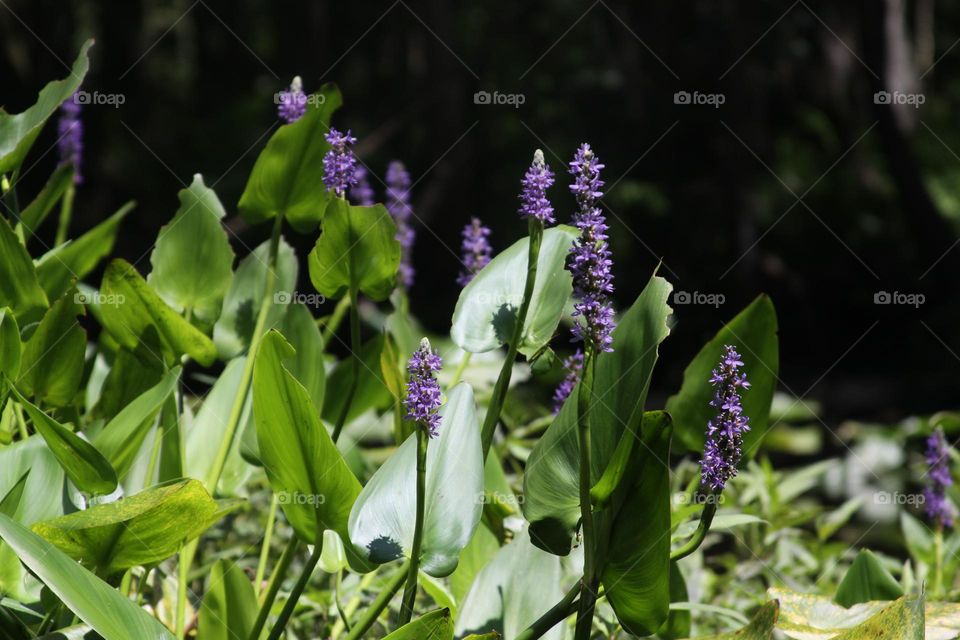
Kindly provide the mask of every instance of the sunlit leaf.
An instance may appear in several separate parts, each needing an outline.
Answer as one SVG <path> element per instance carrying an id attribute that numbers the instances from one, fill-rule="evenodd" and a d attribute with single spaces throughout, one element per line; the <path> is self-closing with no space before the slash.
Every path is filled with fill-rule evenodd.
<path id="1" fill-rule="evenodd" d="M 79 323 L 78 317 L 85 315 L 84 306 L 78 303 L 76 289 L 71 289 L 51 306 L 23 348 L 20 376 L 17 381 L 18 387 L 25 393 L 45 405 L 60 407 L 70 404 L 76 395 L 84 372 L 86 341 L 86 333 Z"/>

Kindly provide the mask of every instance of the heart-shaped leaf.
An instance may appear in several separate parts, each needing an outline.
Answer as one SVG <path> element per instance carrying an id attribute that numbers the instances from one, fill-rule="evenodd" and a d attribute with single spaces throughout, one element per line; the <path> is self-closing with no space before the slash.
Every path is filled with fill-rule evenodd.
<path id="1" fill-rule="evenodd" d="M 504 345 L 512 335 L 516 314 L 522 302 L 527 273 L 529 238 L 522 238 L 492 259 L 461 292 L 452 318 L 451 339 L 465 351 L 476 353 L 490 351 Z M 561 225 L 544 231 L 538 260 L 536 280 L 523 331 L 519 350 L 526 355 L 534 354 L 551 340 L 570 296 L 572 285 L 570 273 L 565 269 L 565 262 L 578 231 L 572 227 Z"/>
<path id="2" fill-rule="evenodd" d="M 250 224 L 256 224 L 273 218 L 280 213 L 300 233 L 312 231 L 323 218 L 327 203 L 334 197 L 327 192 L 323 182 L 324 168 L 323 157 L 330 147 L 325 139 L 332 113 L 343 103 L 337 86 L 329 83 L 322 86 L 319 92 L 312 96 L 305 114 L 294 123 L 282 126 L 274 133 L 257 159 L 238 205 L 241 216 Z"/>
<path id="3" fill-rule="evenodd" d="M 10 307 L 22 326 L 38 319 L 49 305 L 47 297 L 40 285 L 32 260 L 6 219 L 0 219 L 0 306 Z"/>
<path id="4" fill-rule="evenodd" d="M 901 586 L 873 553 L 866 549 L 862 549 L 859 553 L 845 575 L 838 588 L 835 597 L 835 602 L 841 606 L 846 607 L 865 602 L 881 600 L 895 600 L 904 595 Z"/>
<path id="5" fill-rule="evenodd" d="M 166 302 L 179 312 L 190 309 L 199 320 L 212 323 L 217 318 L 222 300 L 231 283 L 234 254 L 221 221 L 226 213 L 214 191 L 206 187 L 200 174 L 196 174 L 190 186 L 179 192 L 180 206 L 170 223 L 161 228 L 151 258 L 153 269 L 147 280 Z"/>
<path id="6" fill-rule="evenodd" d="M 77 318 L 85 315 L 85 307 L 77 302 L 78 296 L 75 289 L 71 289 L 51 306 L 30 338 L 24 345 L 18 387 L 26 394 L 46 405 L 64 407 L 73 401 L 83 376 L 85 361 L 86 333 L 80 325 Z"/>
<path id="7" fill-rule="evenodd" d="M 257 615 L 258 605 L 253 585 L 240 566 L 229 560 L 220 559 L 215 562 L 210 572 L 208 587 L 204 595 L 200 611 L 197 636 L 198 640 L 242 640 L 248 638 Z"/>
<path id="8" fill-rule="evenodd" d="M 482 515 L 483 475 L 483 460 L 472 387 L 462 382 L 450 391 L 445 405 L 440 409 L 441 421 L 438 437 L 430 440 L 427 452 L 421 567 L 422 571 L 437 578 L 448 575 L 456 568 L 460 552 L 466 547 Z M 372 562 L 379 564 L 410 555 L 413 540 L 416 508 L 416 438 L 409 437 L 372 477 L 358 497 L 350 514 L 350 536 L 358 552 Z"/>
<path id="9" fill-rule="evenodd" d="M 296 355 L 287 362 L 287 368 L 302 385 L 306 388 L 315 407 L 319 412 L 323 407 L 326 385 L 326 371 L 323 365 L 324 357 L 324 349 L 323 338 L 314 318 L 305 305 L 299 303 L 291 305 L 280 326 L 280 331 L 296 350 Z"/>
<path id="10" fill-rule="evenodd" d="M 323 231 L 309 257 L 310 278 L 316 290 L 329 299 L 338 299 L 350 291 L 362 292 L 375 301 L 386 299 L 394 288 L 400 260 L 400 243 L 395 239 L 396 227 L 391 216 L 383 205 L 368 207 L 354 206 L 339 198 L 330 202 L 323 224 Z"/>

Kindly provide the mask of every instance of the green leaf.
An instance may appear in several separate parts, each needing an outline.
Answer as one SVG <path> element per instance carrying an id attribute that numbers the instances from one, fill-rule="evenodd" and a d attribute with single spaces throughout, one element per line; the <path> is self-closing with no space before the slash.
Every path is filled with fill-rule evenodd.
<path id="1" fill-rule="evenodd" d="M 24 440 L 15 442 L 9 446 L 0 448 L 0 495 L 8 495 L 22 478 L 27 477 L 24 492 L 28 499 L 21 500 L 16 515 L 6 514 L 12 518 L 28 526 L 36 521 L 51 518 L 61 514 L 63 510 L 61 491 L 65 475 L 63 469 L 40 434 L 35 434 Z M 0 579 L 0 592 L 4 592 L 6 587 Z"/>
<path id="2" fill-rule="evenodd" d="M 17 511 L 19 507 L 29 473 L 29 471 L 24 473 L 20 479 L 15 483 L 13 487 L 6 492 L 0 500 L 0 513 L 14 519 Z"/>
<path id="3" fill-rule="evenodd" d="M 0 374 L 11 380 L 16 379 L 19 373 L 21 363 L 22 347 L 19 330 L 16 319 L 9 307 L 0 309 Z"/>
<path id="4" fill-rule="evenodd" d="M 675 609 L 671 606 L 677 603 L 684 603 L 690 600 L 685 580 L 676 562 L 670 562 L 669 590 L 671 609 L 667 619 L 657 632 L 657 637 L 666 640 L 672 640 L 689 637 L 691 626 L 691 614 L 689 610 Z"/>
<path id="5" fill-rule="evenodd" d="M 46 405 L 61 407 L 71 404 L 76 394 L 83 376 L 85 363 L 86 334 L 76 318 L 86 315 L 84 307 L 78 303 L 76 289 L 71 289 L 50 307 L 31 337 L 24 345 L 18 387 L 26 394 Z"/>
<path id="6" fill-rule="evenodd" d="M 105 272 L 101 289 L 102 304 L 110 305 L 108 313 L 102 314 L 102 320 L 105 327 L 122 346 L 134 351 L 143 345 L 138 355 L 148 360 L 161 359 L 170 366 L 176 364 L 181 356 L 187 354 L 203 366 L 209 366 L 216 360 L 217 352 L 213 342 L 170 307 L 153 290 L 131 264 L 117 258 L 109 264 Z"/>
<path id="7" fill-rule="evenodd" d="M 94 40 L 88 40 L 83 46 L 71 69 L 70 76 L 64 79 L 48 83 L 40 92 L 36 103 L 23 112 L 16 114 L 9 114 L 0 110 L 0 174 L 9 173 L 20 166 L 48 118 L 55 113 L 61 104 L 73 95 L 83 80 L 88 70 L 89 64 L 87 53 Z"/>
<path id="8" fill-rule="evenodd" d="M 69 478 L 79 490 L 94 494 L 110 494 L 117 486 L 117 474 L 102 454 L 92 445 L 30 403 L 14 388 L 14 393 L 26 411 L 36 430 L 43 438 Z"/>
<path id="9" fill-rule="evenodd" d="M 306 112 L 297 122 L 282 126 L 274 133 L 257 159 L 238 205 L 241 216 L 250 224 L 256 224 L 273 218 L 280 213 L 297 231 L 304 233 L 312 231 L 323 218 L 327 204 L 334 196 L 328 193 L 323 182 L 324 167 L 323 157 L 330 148 L 325 139 L 332 113 L 343 103 L 337 86 L 329 83 L 322 86 L 319 92 L 313 96 Z"/>
<path id="10" fill-rule="evenodd" d="M 485 526 L 479 526 L 468 544 L 461 553 L 457 568 L 449 577 L 450 589 L 458 604 L 462 602 L 476 576 L 492 559 L 500 549 L 500 545 L 496 536 Z"/>
<path id="11" fill-rule="evenodd" d="M 560 559 L 533 546 L 527 532 L 523 531 L 501 549 L 492 560 L 477 575 L 470 589 L 459 608 L 455 629 L 457 637 L 494 631 L 506 638 L 514 638 L 558 602 L 564 595 L 561 585 L 561 568 Z M 542 636 L 545 640 L 560 640 L 563 636 L 563 628 L 558 624 Z"/>
<path id="12" fill-rule="evenodd" d="M 359 379 L 347 415 L 347 424 L 370 409 L 389 406 L 392 402 L 393 398 L 386 386 L 380 365 L 380 361 L 385 339 L 383 334 L 378 334 L 361 346 L 359 357 L 361 362 Z M 336 421 L 348 396 L 348 392 L 352 379 L 352 364 L 348 358 L 337 363 L 328 378 L 322 417 L 329 422 Z"/>
<path id="13" fill-rule="evenodd" d="M 450 610 L 445 608 L 429 612 L 407 624 L 386 636 L 383 640 L 452 640 L 454 635 L 454 628 Z"/>
<path id="14" fill-rule="evenodd" d="M 926 525 L 906 511 L 900 511 L 900 521 L 905 545 L 915 560 L 925 563 L 929 566 L 933 566 L 935 559 L 934 542 L 932 533 Z"/>
<path id="15" fill-rule="evenodd" d="M 446 404 L 440 409 L 441 421 L 438 437 L 430 440 L 427 451 L 425 500 L 421 563 L 420 570 L 434 577 L 445 577 L 456 568 L 460 553 L 470 540 L 482 514 L 483 478 L 483 462 L 479 428 L 472 389 L 467 383 L 460 383 L 449 392 Z M 358 497 L 350 514 L 350 536 L 357 551 L 373 563 L 382 564 L 410 554 L 413 540 L 416 508 L 416 438 L 409 436 L 372 477 Z"/>
<path id="16" fill-rule="evenodd" d="M 855 604 L 876 600 L 894 600 L 904 595 L 901 587 L 876 556 L 867 549 L 862 549 L 859 553 L 838 587 L 834 600 L 838 604 L 844 607 L 849 607 Z"/>
<path id="17" fill-rule="evenodd" d="M 146 280 L 169 305 L 179 312 L 189 309 L 202 321 L 211 323 L 216 320 L 224 296 L 231 283 L 234 254 L 221 221 L 226 213 L 214 191 L 206 187 L 200 174 L 196 174 L 191 185 L 179 192 L 180 206 L 171 222 L 161 228 L 151 257 L 152 271 Z"/>
<path id="18" fill-rule="evenodd" d="M 318 412 L 322 410 L 324 401 L 326 385 L 326 371 L 324 365 L 324 346 L 321 333 L 310 311 L 302 304 L 297 303 L 290 306 L 280 326 L 280 331 L 296 350 L 295 357 L 288 361 L 287 368 L 307 390 L 314 405 Z"/>
<path id="19" fill-rule="evenodd" d="M 69 289 L 72 281 L 82 279 L 92 272 L 102 259 L 108 256 L 113 248 L 120 223 L 136 205 L 132 201 L 127 203 L 111 216 L 80 237 L 60 245 L 44 254 L 36 263 L 36 270 L 39 282 L 49 300 L 56 299 Z"/>
<path id="20" fill-rule="evenodd" d="M 258 604 L 253 586 L 241 567 L 232 561 L 221 559 L 215 562 L 211 570 L 207 590 L 204 595 L 200 611 L 197 638 L 201 640 L 244 640 L 248 637 L 258 613 Z"/>
<path id="21" fill-rule="evenodd" d="M 153 617 L 81 566 L 50 543 L 5 516 L 0 514 L 0 538 L 14 549 L 22 562 L 73 612 L 106 640 L 173 640 L 174 636 Z"/>
<path id="22" fill-rule="evenodd" d="M 400 243 L 395 239 L 396 227 L 391 216 L 383 205 L 368 207 L 354 206 L 339 198 L 330 203 L 323 224 L 323 231 L 309 257 L 310 278 L 316 290 L 329 299 L 338 299 L 351 290 L 362 292 L 375 301 L 385 300 L 394 288 L 400 260 Z"/>
<path id="23" fill-rule="evenodd" d="M 773 632 L 779 613 L 779 605 L 777 601 L 770 601 L 763 605 L 757 612 L 747 626 L 737 631 L 704 637 L 700 640 L 772 640 Z"/>
<path id="24" fill-rule="evenodd" d="M 156 564 L 175 554 L 184 543 L 201 534 L 222 516 L 217 504 L 198 480 L 184 479 L 164 485 L 160 485 L 114 502 L 99 505 L 51 520 L 33 524 L 33 531 L 55 545 L 63 552 L 103 576 L 108 577 L 131 567 Z"/>
<path id="25" fill-rule="evenodd" d="M 285 515 L 298 536 L 307 543 L 318 544 L 325 529 L 336 531 L 346 543 L 348 539 L 347 524 L 351 508 L 361 488 L 321 422 L 307 391 L 283 365 L 283 361 L 295 355 L 294 349 L 278 332 L 272 331 L 264 336 L 256 356 L 253 381 L 253 405 L 260 456 L 273 490 L 278 496 Z M 363 567 L 351 550 L 351 545 L 345 544 L 353 567 Z"/>
<path id="26" fill-rule="evenodd" d="M 742 394 L 744 412 L 750 419 L 750 430 L 744 436 L 744 455 L 751 458 L 767 430 L 769 413 L 776 384 L 779 360 L 777 317 L 772 303 L 766 295 L 761 295 L 722 328 L 700 351 L 685 370 L 681 390 L 667 400 L 666 411 L 672 415 L 679 442 L 690 451 L 698 452 L 703 450 L 707 422 L 714 417 L 715 410 L 709 404 L 715 392 L 709 381 L 711 373 L 721 358 L 724 344 L 734 345 L 744 361 L 743 371 L 752 387 Z"/>
<path id="27" fill-rule="evenodd" d="M 265 289 L 269 251 L 269 240 L 260 245 L 240 262 L 223 302 L 220 316 L 214 328 L 213 337 L 220 357 L 226 361 L 246 351 L 250 344 Z M 297 257 L 291 247 L 281 238 L 277 256 L 276 281 L 275 292 L 289 292 L 295 290 L 298 274 Z M 270 299 L 267 304 L 272 304 L 268 314 L 266 327 L 276 327 L 287 313 L 288 305 L 275 303 Z"/>
<path id="28" fill-rule="evenodd" d="M 523 238 L 492 259 L 461 292 L 453 315 L 451 333 L 452 340 L 465 351 L 477 353 L 497 349 L 507 342 L 512 334 L 516 314 L 522 302 L 527 273 L 529 238 Z M 577 229 L 561 225 L 544 231 L 537 267 L 537 275 L 519 348 L 521 352 L 529 356 L 551 341 L 572 289 L 571 276 L 565 268 L 565 262 L 573 241 L 578 235 Z"/>
<path id="29" fill-rule="evenodd" d="M 863 496 L 857 496 L 847 500 L 838 508 L 818 517 L 816 521 L 816 526 L 818 539 L 822 542 L 829 538 L 847 523 L 854 514 L 860 509 L 864 502 Z"/>
<path id="30" fill-rule="evenodd" d="M 5 219 L 0 219 L 0 306 L 9 307 L 22 325 L 38 319 L 42 313 L 49 305 L 47 297 L 40 286 L 33 263 L 26 249 Z"/>
<path id="31" fill-rule="evenodd" d="M 74 181 L 74 168 L 72 164 L 62 164 L 56 169 L 35 199 L 21 211 L 16 228 L 17 232 L 22 232 L 25 241 L 29 239 L 46 218 L 56 203 L 60 200 L 67 188 Z"/>

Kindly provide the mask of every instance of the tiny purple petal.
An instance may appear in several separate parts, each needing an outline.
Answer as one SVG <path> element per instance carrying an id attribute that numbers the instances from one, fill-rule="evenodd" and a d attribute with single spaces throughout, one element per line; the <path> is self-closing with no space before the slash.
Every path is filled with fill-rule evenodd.
<path id="1" fill-rule="evenodd" d="M 568 373 L 563 381 L 556 387 L 553 397 L 553 414 L 557 415 L 560 411 L 564 403 L 574 389 L 581 377 L 584 360 L 584 353 L 579 349 L 565 360 L 563 364 Z"/>
<path id="2" fill-rule="evenodd" d="M 525 218 L 533 217 L 545 223 L 554 223 L 553 208 L 546 195 L 546 191 L 554 182 L 554 175 L 545 161 L 542 151 L 538 149 L 534 155 L 533 161 L 522 180 L 521 205 L 519 211 L 520 215 Z"/>
<path id="3" fill-rule="evenodd" d="M 343 197 L 348 188 L 356 184 L 357 178 L 355 169 L 356 163 L 356 158 L 353 153 L 348 147 L 356 143 L 356 138 L 351 136 L 349 130 L 344 134 L 336 129 L 331 127 L 325 137 L 331 148 L 324 156 L 323 160 L 324 168 L 323 182 L 327 190 L 332 192 L 339 197 Z"/>
<path id="4" fill-rule="evenodd" d="M 732 345 L 726 345 L 719 367 L 713 371 L 708 381 L 716 388 L 714 397 L 709 404 L 718 410 L 716 417 L 707 423 L 707 437 L 701 462 L 701 480 L 702 484 L 716 491 L 722 491 L 727 481 L 737 474 L 737 467 L 740 462 L 743 432 L 749 431 L 749 418 L 743 414 L 739 389 L 749 389 L 745 374 L 738 371 L 744 364 L 740 356 Z"/>
<path id="5" fill-rule="evenodd" d="M 367 169 L 361 164 L 355 165 L 355 176 L 356 180 L 349 190 L 349 198 L 355 204 L 362 206 L 372 206 L 374 203 L 375 194 L 369 182 Z"/>
<path id="6" fill-rule="evenodd" d="M 479 218 L 473 217 L 470 224 L 466 225 L 462 232 L 462 240 L 461 251 L 463 267 L 456 282 L 461 286 L 466 286 L 481 269 L 489 263 L 491 259 L 492 249 L 488 240 L 491 230 L 482 224 Z"/>
<path id="7" fill-rule="evenodd" d="M 949 449 L 942 428 L 937 427 L 927 439 L 926 460 L 930 482 L 928 487 L 924 490 L 926 514 L 936 525 L 944 527 L 953 527 L 953 509 L 946 496 L 946 489 L 954 484 L 949 467 Z"/>
<path id="8" fill-rule="evenodd" d="M 432 349 L 428 340 L 423 338 L 419 347 L 410 358 L 407 369 L 410 375 L 407 385 L 407 394 L 404 401 L 406 409 L 406 419 L 418 422 L 427 428 L 430 437 L 436 437 L 441 423 L 441 418 L 438 413 L 441 402 L 441 391 L 434 373 L 439 372 L 442 366 L 441 357 Z"/>
<path id="9" fill-rule="evenodd" d="M 74 168 L 74 184 L 82 184 L 81 166 L 83 146 L 83 124 L 80 118 L 81 103 L 78 99 L 79 88 L 71 97 L 61 104 L 57 130 L 58 140 L 57 144 L 61 165 L 72 164 Z"/>
<path id="10" fill-rule="evenodd" d="M 287 123 L 293 123 L 300 119 L 305 113 L 307 104 L 307 97 L 302 88 L 302 82 L 300 76 L 296 76 L 291 83 L 288 89 L 279 93 L 277 97 L 278 106 L 277 107 L 279 117 Z"/>
<path id="11" fill-rule="evenodd" d="M 393 219 L 397 228 L 396 238 L 401 246 L 401 261 L 399 273 L 400 282 L 408 289 L 413 285 L 415 272 L 412 265 L 412 249 L 416 235 L 411 222 L 413 212 L 410 200 L 411 179 L 402 162 L 394 160 L 388 166 L 386 176 L 386 207 Z"/>

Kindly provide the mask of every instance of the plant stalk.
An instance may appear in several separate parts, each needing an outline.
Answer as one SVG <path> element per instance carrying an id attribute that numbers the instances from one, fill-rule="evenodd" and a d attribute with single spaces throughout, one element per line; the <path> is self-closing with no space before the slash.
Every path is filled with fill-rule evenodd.
<path id="1" fill-rule="evenodd" d="M 691 554 L 699 548 L 708 532 L 717 509 L 719 498 L 719 493 L 712 491 L 706 494 L 707 501 L 702 511 L 698 527 L 690 539 L 683 545 L 672 552 L 670 556 L 671 561 L 675 561 L 685 557 Z"/>
<path id="2" fill-rule="evenodd" d="M 578 428 L 580 455 L 579 466 L 579 493 L 581 513 L 582 541 L 584 552 L 584 573 L 580 586 L 579 607 L 576 626 L 575 640 L 589 640 L 591 631 L 596 598 L 597 584 L 595 561 L 596 534 L 592 508 L 590 491 L 592 487 L 591 470 L 591 448 L 590 415 L 595 358 L 592 350 L 588 349 L 586 355 L 578 396 Z"/>
<path id="3" fill-rule="evenodd" d="M 398 626 L 402 626 L 410 621 L 416 600 L 418 575 L 422 542 L 425 501 L 426 467 L 427 449 L 429 438 L 425 425 L 418 425 L 416 434 L 417 442 L 417 455 L 416 510 L 414 536 L 411 551 L 411 558 L 402 600 Z"/>
<path id="4" fill-rule="evenodd" d="M 271 575 L 266 591 L 262 596 L 258 615 L 248 637 L 249 640 L 258 640 L 264 627 L 285 575 L 294 556 L 299 548 L 300 540 L 294 535 L 288 543 Z"/>
<path id="5" fill-rule="evenodd" d="M 473 353 L 465 351 L 458 365 L 448 386 L 448 388 L 452 388 L 459 383 L 465 370 L 469 364 L 472 357 Z"/>
<path id="6" fill-rule="evenodd" d="M 261 593 L 261 587 L 265 573 L 266 565 L 269 558 L 270 547 L 279 503 L 277 496 L 273 493 L 266 527 L 265 536 L 262 545 L 254 584 L 256 593 L 259 597 Z"/>
<path id="7" fill-rule="evenodd" d="M 556 625 L 577 611 L 577 596 L 580 592 L 580 584 L 576 583 L 560 601 L 517 636 L 514 640 L 534 640 L 541 637 Z"/>
<path id="8" fill-rule="evenodd" d="M 337 442 L 347 419 L 351 405 L 359 383 L 361 342 L 360 337 L 360 322 L 358 304 L 359 291 L 351 287 L 349 296 L 350 302 L 351 373 L 351 383 L 341 411 L 336 422 L 332 436 L 333 443 Z"/>
<path id="9" fill-rule="evenodd" d="M 67 239 L 69 227 L 72 215 L 72 209 L 76 191 L 75 184 L 71 181 L 64 194 L 61 204 L 59 219 L 55 239 L 54 248 L 64 243 Z"/>
<path id="10" fill-rule="evenodd" d="M 376 621 L 380 614 L 388 605 L 390 601 L 404 583 L 407 577 L 410 563 L 409 561 L 404 563 L 367 609 L 362 617 L 354 625 L 347 635 L 345 640 L 359 640 Z"/>
<path id="11" fill-rule="evenodd" d="M 322 334 L 322 342 L 324 350 L 328 347 L 351 303 L 349 296 L 344 296 L 337 303 L 332 313 L 324 326 Z"/>
<path id="12" fill-rule="evenodd" d="M 935 563 L 932 589 L 933 595 L 936 598 L 941 596 L 943 581 L 943 523 L 938 523 L 934 533 L 934 559 Z"/>
<path id="13" fill-rule="evenodd" d="M 267 640 L 277 640 L 283 632 L 289 619 L 296 607 L 300 597 L 311 577 L 314 569 L 320 558 L 322 550 L 322 535 L 321 535 L 298 580 L 290 594 L 285 604 L 277 621 L 272 628 Z M 253 639 L 257 636 L 251 636 Z"/>

